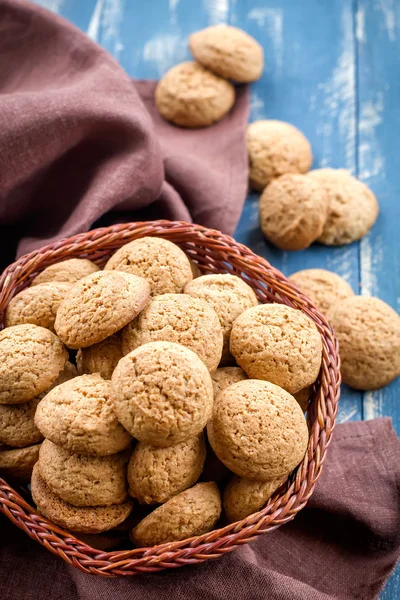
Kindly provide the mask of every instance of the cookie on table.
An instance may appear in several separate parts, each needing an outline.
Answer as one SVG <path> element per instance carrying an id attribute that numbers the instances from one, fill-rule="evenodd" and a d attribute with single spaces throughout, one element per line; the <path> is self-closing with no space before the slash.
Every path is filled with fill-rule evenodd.
<path id="1" fill-rule="evenodd" d="M 76 507 L 64 501 L 53 493 L 42 477 L 38 462 L 33 469 L 31 484 L 31 493 L 38 510 L 42 515 L 57 525 L 73 532 L 92 533 L 98 533 L 112 529 L 117 526 L 125 520 L 131 512 L 133 504 L 131 500 L 126 500 L 125 502 L 108 506 L 88 507 Z"/>
<path id="2" fill-rule="evenodd" d="M 273 244 L 282 250 L 301 250 L 311 245 L 322 233 L 329 209 L 329 197 L 325 189 L 305 175 L 289 173 L 274 180 L 265 188 L 261 196 L 259 206 L 260 223 L 264 236 Z"/>
<path id="3" fill-rule="evenodd" d="M 239 277 L 229 274 L 209 274 L 198 278 L 187 284 L 184 289 L 185 294 L 206 301 L 215 311 L 220 321 L 223 333 L 223 348 L 221 360 L 221 364 L 228 364 L 234 362 L 229 349 L 229 340 L 233 322 L 243 311 L 250 307 L 258 305 L 258 300 L 256 295 L 252 288 Z"/>
<path id="4" fill-rule="evenodd" d="M 118 421 L 113 409 L 111 398 L 111 382 L 104 380 L 97 374 L 79 376 L 58 386 L 49 392 L 41 401 L 36 409 L 35 424 L 45 438 L 62 447 L 79 454 L 94 456 L 105 456 L 116 453 L 126 448 L 131 443 L 131 437 Z"/>
<path id="5" fill-rule="evenodd" d="M 255 81 L 260 78 L 264 64 L 264 55 L 262 46 L 252 37 L 244 31 L 236 27 L 225 25 L 214 25 L 189 35 L 189 47 L 195 59 L 207 69 L 224 78 L 243 83 Z"/>
<path id="6" fill-rule="evenodd" d="M 306 269 L 292 274 L 287 278 L 300 288 L 305 295 L 309 297 L 329 321 L 332 319 L 336 306 L 349 297 L 354 296 L 354 292 L 349 284 L 341 277 L 335 273 L 324 269 Z"/>
<path id="7" fill-rule="evenodd" d="M 231 83 L 217 76 L 196 62 L 184 62 L 171 68 L 162 78 L 157 85 L 155 93 L 155 101 L 160 114 L 167 120 L 182 127 L 195 128 L 208 126 L 221 119 L 229 112 L 235 101 L 235 90 Z"/>
<path id="8" fill-rule="evenodd" d="M 76 357 L 77 368 L 80 375 L 87 374 L 99 373 L 103 379 L 111 379 L 112 374 L 123 355 L 122 350 L 122 344 L 120 332 L 94 345 L 78 350 Z"/>
<path id="9" fill-rule="evenodd" d="M 365 235 L 374 224 L 378 216 L 379 208 L 376 198 L 370 189 L 363 183 L 350 175 L 348 171 L 341 169 L 324 168 L 311 171 L 307 176 L 311 178 L 327 191 L 330 199 L 330 206 L 327 219 L 322 232 L 318 239 L 320 243 L 328 245 L 339 245 L 348 244 L 359 239 Z"/>
<path id="10" fill-rule="evenodd" d="M 280 479 L 269 481 L 260 481 L 247 479 L 234 475 L 225 488 L 223 494 L 223 507 L 227 517 L 230 522 L 240 521 L 250 515 L 261 510 L 269 499 L 280 486 L 284 480 Z"/>
<path id="11" fill-rule="evenodd" d="M 371 390 L 380 388 L 390 383 L 400 374 L 400 316 L 388 305 L 378 298 L 362 296 L 353 296 L 344 300 L 337 306 L 332 319 L 332 325 L 339 342 L 341 365 L 341 370 L 343 382 L 356 389 L 365 390 Z"/>
<path id="12" fill-rule="evenodd" d="M 165 239 L 153 237 L 144 237 L 133 241 L 123 246 L 112 255 L 105 266 L 105 270 L 112 270 L 121 271 L 145 278 L 150 286 L 150 292 L 152 296 L 168 293 L 181 293 L 186 283 L 192 280 L 193 276 L 189 259 L 183 251 L 175 244 Z"/>
<path id="13" fill-rule="evenodd" d="M 300 406 L 303 412 L 306 412 L 308 408 L 309 403 L 312 393 L 312 386 L 307 386 L 307 387 L 303 389 L 298 392 L 293 394 L 293 396 L 296 400 Z"/>
<path id="14" fill-rule="evenodd" d="M 143 344 L 155 341 L 164 341 L 177 343 L 187 347 L 196 353 L 206 365 L 211 372 L 217 369 L 221 359 L 223 344 L 223 333 L 218 316 L 212 307 L 204 301 L 185 294 L 164 294 L 153 299 L 137 318 L 125 327 L 122 333 L 122 345 L 123 353 L 126 354 Z"/>
<path id="15" fill-rule="evenodd" d="M 169 342 L 153 342 L 141 346 L 121 359 L 112 376 L 112 399 L 115 412 L 120 422 L 133 437 L 145 443 L 159 447 L 173 446 L 193 437 L 202 431 L 211 415 L 213 403 L 213 390 L 211 377 L 205 365 L 195 353 L 181 345 Z"/>
<path id="16" fill-rule="evenodd" d="M 134 544 L 139 547 L 146 547 L 181 540 L 206 533 L 212 530 L 221 515 L 221 499 L 219 490 L 215 483 L 207 483 L 199 483 L 175 496 L 149 514 L 131 531 L 131 538 Z"/>
<path id="17" fill-rule="evenodd" d="M 266 380 L 276 384 L 293 394 L 310 385 L 316 380 L 320 369 L 322 358 L 322 343 L 321 336 L 312 320 L 300 311 L 284 305 L 274 303 L 260 305 L 247 310 L 238 317 L 234 323 L 231 334 L 230 345 L 231 352 L 238 363 L 250 378 Z"/>
<path id="18" fill-rule="evenodd" d="M 63 369 L 68 359 L 68 353 L 59 338 L 47 329 L 31 324 L 21 324 L 6 328 L 0 332 L 0 404 L 20 404 L 31 400 L 53 384 Z"/>
<path id="19" fill-rule="evenodd" d="M 58 308 L 71 288 L 71 284 L 62 282 L 53 282 L 24 289 L 20 292 L 12 299 L 7 307 L 5 314 L 5 327 L 26 323 L 29 323 L 46 328 L 54 332 L 54 324 Z"/>
<path id="20" fill-rule="evenodd" d="M 70 348 L 75 349 L 84 348 L 100 342 L 116 333 L 139 314 L 149 301 L 150 293 L 150 286 L 144 278 L 131 274 L 114 271 L 99 271 L 79 280 L 71 289 L 64 301 L 60 304 L 55 321 L 55 329 L 61 340 Z"/>
<path id="21" fill-rule="evenodd" d="M 100 268 L 94 263 L 87 259 L 72 258 L 49 266 L 46 268 L 32 281 L 31 286 L 35 286 L 40 284 L 54 282 L 63 282 L 73 284 L 90 274 L 100 270 Z"/>
<path id="22" fill-rule="evenodd" d="M 250 186 L 256 190 L 261 191 L 275 178 L 288 173 L 306 173 L 311 167 L 313 158 L 310 144 L 303 134 L 294 126 L 285 122 L 274 120 L 261 120 L 250 124 L 247 129 L 246 140 L 249 159 L 249 170 Z"/>
<path id="23" fill-rule="evenodd" d="M 88 456 L 72 453 L 68 450 L 57 445 L 47 439 L 41 445 L 39 456 L 39 464 L 41 476 L 53 493 L 69 504 L 77 507 L 108 506 L 125 502 L 127 498 L 126 466 L 129 456 L 126 451 L 108 456 Z"/>
<path id="24" fill-rule="evenodd" d="M 162 504 L 177 494 L 194 485 L 201 475 L 206 457 L 206 448 L 203 433 L 201 434 L 171 447 L 161 448 L 139 442 L 136 446 L 129 462 L 127 472 L 130 495 L 142 504 Z"/>
<path id="25" fill-rule="evenodd" d="M 248 377 L 244 371 L 239 367 L 232 366 L 230 367 L 224 367 L 218 368 L 214 373 L 213 371 L 212 376 L 214 391 L 214 398 L 218 397 L 219 393 L 234 383 L 248 379 Z"/>
<path id="26" fill-rule="evenodd" d="M 28 483 L 30 480 L 33 468 L 38 459 L 40 447 L 41 444 L 36 444 L 22 448 L 12 448 L 6 447 L 0 448 L 0 475 L 6 479 L 9 477 L 18 483 Z"/>
<path id="27" fill-rule="evenodd" d="M 23 404 L 11 405 L 0 405 L 0 443 L 17 448 L 21 448 L 35 444 L 43 440 L 43 436 L 34 423 L 34 418 L 37 406 L 41 400 L 49 390 L 46 390 L 31 400 Z M 57 379 L 53 384 L 50 389 L 55 387 L 61 383 L 70 379 L 77 375 L 76 369 L 72 363 L 67 362 L 65 368 Z"/>
<path id="28" fill-rule="evenodd" d="M 244 478 L 267 481 L 286 477 L 302 460 L 306 451 L 308 442 L 308 429 L 304 415 L 298 403 L 288 392 L 269 382 L 257 380 L 248 380 L 233 384 L 220 393 L 214 406 L 212 418 L 207 425 L 208 440 L 219 459 L 234 473 Z"/>

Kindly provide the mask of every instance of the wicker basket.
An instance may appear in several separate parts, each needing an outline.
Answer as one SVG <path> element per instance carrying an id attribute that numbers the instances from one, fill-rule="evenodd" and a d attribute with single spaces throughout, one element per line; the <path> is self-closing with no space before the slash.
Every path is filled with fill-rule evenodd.
<path id="1" fill-rule="evenodd" d="M 216 558 L 254 539 L 260 534 L 271 531 L 293 519 L 308 501 L 320 476 L 334 426 L 338 406 L 340 383 L 340 367 L 337 342 L 328 323 L 308 298 L 265 260 L 231 238 L 217 231 L 181 222 L 154 221 L 150 222 L 122 224 L 95 230 L 53 243 L 21 258 L 6 269 L 0 279 L 0 322 L 2 326 L 4 309 L 15 294 L 28 285 L 35 275 L 49 265 L 71 257 L 89 258 L 102 266 L 113 252 L 128 241 L 148 235 L 162 237 L 177 243 L 205 273 L 232 273 L 240 276 L 252 286 L 261 302 L 278 302 L 303 310 L 316 324 L 323 339 L 323 358 L 320 376 L 314 387 L 314 392 L 308 412 L 310 436 L 307 454 L 286 484 L 268 502 L 264 509 L 238 522 L 202 535 L 178 542 L 168 543 L 151 548 L 104 552 L 91 547 L 54 525 L 35 511 L 21 494 L 29 498 L 27 490 L 21 489 L 19 493 L 0 478 L 0 510 L 15 524 L 30 536 L 69 564 L 89 573 L 108 577 L 132 575 L 199 563 L 208 559 Z"/>

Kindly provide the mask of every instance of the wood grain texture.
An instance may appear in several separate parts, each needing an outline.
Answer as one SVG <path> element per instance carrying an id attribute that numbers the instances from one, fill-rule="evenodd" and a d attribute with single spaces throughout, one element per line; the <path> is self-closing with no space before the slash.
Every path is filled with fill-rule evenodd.
<path id="1" fill-rule="evenodd" d="M 235 238 L 266 258 L 287 275 L 304 268 L 320 267 L 332 270 L 343 276 L 357 292 L 378 296 L 398 310 L 400 305 L 400 244 L 397 232 L 400 221 L 400 155 L 397 147 L 400 116 L 398 101 L 400 94 L 400 4 L 395 0 L 334 0 L 325 3 L 318 0 L 204 0 L 194 3 L 187 0 L 153 0 L 146 2 L 121 0 L 37 0 L 40 4 L 66 17 L 109 51 L 131 76 L 138 78 L 159 78 L 175 63 L 191 58 L 186 44 L 188 34 L 207 25 L 226 22 L 242 27 L 259 40 L 265 50 L 266 68 L 261 79 L 251 87 L 251 119 L 274 118 L 288 121 L 300 128 L 311 141 L 314 152 L 314 168 L 322 166 L 345 167 L 371 187 L 378 197 L 381 211 L 377 224 L 364 240 L 344 247 L 328 248 L 318 245 L 298 253 L 281 252 L 264 241 L 258 225 L 258 194 L 249 194 Z M 400 380 L 382 390 L 363 394 L 343 386 L 339 417 L 343 421 L 387 415 L 392 417 L 396 430 L 400 434 Z M 385 600 L 400 598 L 400 569 L 399 567 L 380 596 Z"/>

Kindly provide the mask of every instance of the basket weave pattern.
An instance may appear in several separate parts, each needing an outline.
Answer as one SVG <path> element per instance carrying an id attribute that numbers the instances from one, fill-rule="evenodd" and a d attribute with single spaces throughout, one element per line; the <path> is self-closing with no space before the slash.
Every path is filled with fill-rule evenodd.
<path id="1" fill-rule="evenodd" d="M 11 298 L 30 283 L 37 273 L 51 264 L 73 257 L 88 258 L 102 266 L 113 252 L 125 243 L 147 235 L 163 237 L 179 245 L 201 269 L 204 273 L 230 273 L 241 276 L 255 291 L 261 303 L 278 302 L 300 309 L 314 321 L 321 334 L 323 343 L 323 357 L 320 375 L 314 387 L 314 393 L 308 412 L 310 435 L 308 450 L 302 462 L 288 480 L 287 484 L 270 499 L 264 509 L 238 522 L 197 537 L 145 549 L 105 552 L 92 548 L 58 527 L 36 512 L 24 498 L 0 477 L 0 511 L 28 535 L 68 563 L 88 573 L 109 577 L 159 571 L 164 569 L 199 563 L 220 556 L 293 519 L 308 501 L 320 476 L 328 447 L 335 424 L 340 391 L 340 365 L 337 342 L 328 323 L 308 298 L 265 260 L 231 238 L 217 231 L 181 222 L 152 221 L 141 223 L 128 223 L 95 230 L 56 242 L 22 257 L 5 270 L 0 279 L 0 327 L 3 327 L 4 311 Z"/>

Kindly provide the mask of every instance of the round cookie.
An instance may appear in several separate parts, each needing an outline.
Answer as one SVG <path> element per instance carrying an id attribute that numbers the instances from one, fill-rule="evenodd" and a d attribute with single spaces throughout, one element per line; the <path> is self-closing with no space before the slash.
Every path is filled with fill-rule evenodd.
<path id="1" fill-rule="evenodd" d="M 362 296 L 353 296 L 344 300 L 337 306 L 332 319 L 332 325 L 339 342 L 341 362 L 341 370 L 343 382 L 356 389 L 365 390 L 377 389 L 391 383 L 400 373 L 400 317 L 391 307 L 378 298 Z"/>
<path id="2" fill-rule="evenodd" d="M 131 538 L 134 544 L 139 547 L 146 547 L 181 540 L 206 533 L 212 530 L 221 515 L 221 500 L 219 490 L 215 483 L 200 483 L 175 496 L 149 514 L 131 531 Z"/>
<path id="3" fill-rule="evenodd" d="M 22 448 L 10 448 L 6 447 L 0 449 L 0 475 L 5 478 L 9 477 L 19 483 L 26 483 L 30 481 L 33 468 L 38 459 L 40 446 L 42 444 L 37 444 Z"/>
<path id="4" fill-rule="evenodd" d="M 274 180 L 264 189 L 259 202 L 259 211 L 261 228 L 265 237 L 273 244 L 282 250 L 300 250 L 308 247 L 321 235 L 328 214 L 329 204 L 329 198 L 324 188 L 305 175 L 288 173 Z"/>
<path id="5" fill-rule="evenodd" d="M 378 216 L 379 208 L 376 198 L 370 189 L 363 183 L 350 175 L 347 170 L 325 168 L 311 171 L 308 176 L 318 183 L 329 194 L 330 205 L 328 216 L 321 234 L 318 239 L 320 243 L 328 245 L 337 245 L 348 244 L 359 239 L 365 235 L 374 224 Z"/>
<path id="6" fill-rule="evenodd" d="M 100 270 L 100 268 L 94 263 L 87 259 L 72 258 L 49 266 L 46 268 L 32 281 L 31 286 L 35 286 L 40 284 L 52 282 L 64 282 L 72 284 L 92 273 Z"/>
<path id="7" fill-rule="evenodd" d="M 98 533 L 112 529 L 124 521 L 130 513 L 133 505 L 131 500 L 128 500 L 123 503 L 108 506 L 88 507 L 75 507 L 70 504 L 65 502 L 52 492 L 42 477 L 40 471 L 39 464 L 36 464 L 33 470 L 31 484 L 31 491 L 33 499 L 37 506 L 39 512 L 55 524 L 74 532 L 91 533 Z"/>
<path id="8" fill-rule="evenodd" d="M 311 167 L 313 158 L 310 144 L 303 134 L 294 126 L 285 122 L 273 120 L 261 120 L 250 124 L 247 129 L 246 141 L 249 159 L 249 170 L 250 186 L 256 190 L 261 191 L 275 178 L 288 173 L 306 173 Z"/>
<path id="9" fill-rule="evenodd" d="M 166 447 L 175 445 L 193 437 L 202 431 L 211 415 L 213 403 L 213 391 L 211 377 L 205 365 L 193 351 L 178 344 L 167 342 L 153 342 L 141 346 L 124 357 L 119 363 L 112 376 L 112 398 L 116 415 L 127 431 L 139 441 L 159 447 Z"/>
<path id="10" fill-rule="evenodd" d="M 241 83 L 256 81 L 261 76 L 264 64 L 264 55 L 262 46 L 252 37 L 242 30 L 233 26 L 221 25 L 209 27 L 189 35 L 189 47 L 195 59 L 206 68 L 225 79 L 231 79 Z"/>
<path id="11" fill-rule="evenodd" d="M 99 271 L 79 280 L 71 289 L 69 293 L 58 309 L 55 324 L 55 329 L 61 340 L 70 348 L 77 349 L 87 347 L 102 341 L 115 333 L 136 317 L 149 301 L 150 289 L 148 282 L 143 278 L 131 274 L 112 271 Z"/>
<path id="12" fill-rule="evenodd" d="M 105 270 L 115 270 L 130 273 L 145 278 L 150 286 L 150 292 L 152 296 L 168 293 L 181 293 L 186 283 L 192 280 L 193 276 L 191 267 L 188 257 L 179 247 L 168 240 L 154 237 L 145 237 L 133 241 L 121 247 L 109 260 L 105 266 Z"/>
<path id="13" fill-rule="evenodd" d="M 111 391 L 111 382 L 103 380 L 98 374 L 79 376 L 58 386 L 47 394 L 38 405 L 35 416 L 35 424 L 44 436 L 54 443 L 75 453 L 93 456 L 105 456 L 116 453 L 124 449 L 129 445 L 131 438 L 129 434 L 117 420 L 110 397 Z"/>
<path id="14" fill-rule="evenodd" d="M 199 299 L 183 294 L 166 294 L 155 297 L 136 319 L 129 324 L 122 332 L 122 345 L 123 353 L 126 354 L 143 344 L 154 341 L 164 341 L 177 343 L 187 347 L 196 353 L 206 365 L 211 372 L 217 369 L 221 358 L 223 345 L 223 332 L 217 315 L 209 304 Z"/>
<path id="15" fill-rule="evenodd" d="M 194 485 L 200 476 L 203 469 L 206 456 L 206 450 L 203 433 L 171 447 L 160 448 L 139 442 L 135 448 L 129 462 L 127 474 L 129 487 L 129 494 L 143 504 L 162 504 L 177 494 Z"/>
<path id="16" fill-rule="evenodd" d="M 229 112 L 235 101 L 235 89 L 229 82 L 215 75 L 195 62 L 184 62 L 171 68 L 162 78 L 156 87 L 155 96 L 156 105 L 161 115 L 167 120 L 182 127 L 194 128 L 208 126 L 221 119 Z"/>
<path id="17" fill-rule="evenodd" d="M 26 323 L 29 323 L 46 328 L 54 332 L 54 324 L 58 308 L 71 288 L 71 284 L 59 282 L 53 282 L 24 289 L 20 292 L 12 299 L 7 307 L 5 314 L 5 327 Z"/>
<path id="18" fill-rule="evenodd" d="M 295 273 L 287 278 L 294 283 L 302 290 L 305 295 L 309 297 L 328 320 L 332 319 L 335 308 L 339 304 L 345 299 L 354 295 L 352 288 L 344 279 L 335 273 L 322 269 L 306 269 Z"/>
<path id="19" fill-rule="evenodd" d="M 258 300 L 256 295 L 250 286 L 238 277 L 230 274 L 209 274 L 198 278 L 187 284 L 184 289 L 185 294 L 206 301 L 215 311 L 220 321 L 223 333 L 223 348 L 221 360 L 221 364 L 228 364 L 234 361 L 229 349 L 229 340 L 233 322 L 243 311 L 253 306 L 258 305 Z"/>
<path id="20" fill-rule="evenodd" d="M 239 477 L 235 475 L 228 483 L 223 492 L 223 504 L 224 510 L 229 522 L 234 522 L 239 521 L 256 512 L 260 511 L 269 499 L 280 486 L 283 480 L 281 479 L 270 481 L 263 481 L 251 480 Z"/>
<path id="21" fill-rule="evenodd" d="M 298 403 L 288 392 L 269 382 L 256 380 L 248 380 L 233 384 L 220 393 L 214 407 L 212 418 L 207 425 L 208 440 L 217 456 L 231 471 L 242 477 L 264 481 L 269 481 L 285 477 L 301 462 L 307 449 L 308 439 L 308 428 L 302 411 Z"/>
<path id="22" fill-rule="evenodd" d="M 95 457 L 72 453 L 64 448 L 60 447 L 47 439 L 42 443 L 39 455 L 39 464 L 41 476 L 53 493 L 66 502 L 77 507 L 104 506 L 123 503 L 127 498 L 126 466 L 129 456 L 126 451 L 108 456 Z"/>
<path id="23" fill-rule="evenodd" d="M 6 328 L 0 332 L 0 404 L 20 404 L 31 400 L 52 385 L 63 369 L 68 359 L 68 353 L 59 339 L 47 329 L 31 324 L 23 324 Z"/>
<path id="24" fill-rule="evenodd" d="M 296 400 L 300 406 L 303 412 L 303 413 L 307 411 L 310 398 L 311 398 L 312 390 L 312 386 L 307 386 L 307 387 L 303 389 L 298 392 L 293 394 L 293 396 Z"/>
<path id="25" fill-rule="evenodd" d="M 216 370 L 212 375 L 213 384 L 214 390 L 214 399 L 219 395 L 219 393 L 234 383 L 248 379 L 248 377 L 244 371 L 239 367 L 222 367 Z"/>
<path id="26" fill-rule="evenodd" d="M 320 369 L 322 358 L 322 342 L 321 337 L 313 321 L 300 311 L 284 305 L 274 303 L 260 305 L 247 310 L 238 317 L 234 323 L 231 334 L 230 349 L 237 362 L 250 378 L 266 380 L 276 384 L 293 394 L 310 385 L 316 380 Z"/>
<path id="27" fill-rule="evenodd" d="M 35 444 L 42 441 L 43 437 L 41 433 L 37 428 L 34 421 L 37 405 L 49 390 L 46 390 L 30 401 L 22 404 L 14 405 L 0 405 L 0 443 L 13 447 L 21 448 Z M 65 368 L 50 389 L 54 388 L 61 383 L 75 377 L 77 374 L 75 367 L 71 363 L 67 362 Z"/>
<path id="28" fill-rule="evenodd" d="M 122 344 L 120 332 L 94 345 L 78 350 L 76 358 L 77 367 L 79 375 L 88 374 L 99 373 L 103 379 L 111 379 L 112 374 L 123 355 L 122 350 Z"/>

